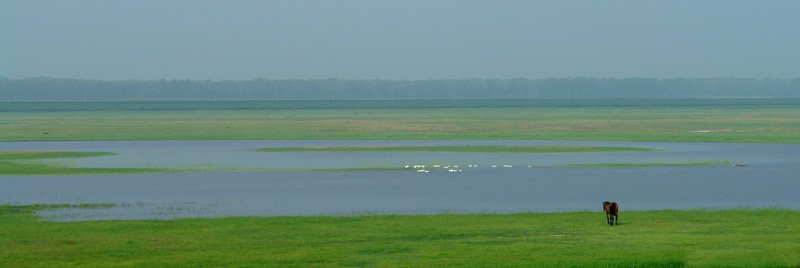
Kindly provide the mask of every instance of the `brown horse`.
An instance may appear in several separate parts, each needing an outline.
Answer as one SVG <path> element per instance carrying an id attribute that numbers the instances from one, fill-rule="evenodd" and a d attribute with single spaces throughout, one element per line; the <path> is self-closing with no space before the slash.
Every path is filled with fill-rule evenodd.
<path id="1" fill-rule="evenodd" d="M 606 214 L 607 218 L 607 222 L 608 224 L 613 226 L 614 225 L 615 217 L 618 225 L 618 205 L 616 202 L 612 202 L 604 201 L 603 204 L 604 210 Z"/>

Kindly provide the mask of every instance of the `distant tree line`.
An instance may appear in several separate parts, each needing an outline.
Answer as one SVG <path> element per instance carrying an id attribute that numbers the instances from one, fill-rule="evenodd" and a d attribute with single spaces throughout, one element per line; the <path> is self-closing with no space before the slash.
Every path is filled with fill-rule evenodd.
<path id="1" fill-rule="evenodd" d="M 423 80 L 392 80 L 306 79 L 258 79 L 241 81 L 179 80 L 135 80 L 113 81 L 40 77 L 13 79 L 0 77 L 0 101 L 109 101 L 132 100 L 136 101 L 161 100 L 327 100 L 396 99 L 506 99 L 515 98 L 538 99 L 594 99 L 617 98 L 659 99 L 714 98 L 800 98 L 800 78 L 790 79 L 700 78 L 657 79 L 653 78 L 627 78 L 621 79 L 580 77 L 540 79 L 445 79 Z"/>
<path id="2" fill-rule="evenodd" d="M 43 101 L 33 102 L 29 101 L 3 102 L 0 106 L 0 113 L 7 112 L 64 112 L 87 111 L 183 111 L 206 110 L 286 110 L 337 109 L 431 109 L 454 108 L 526 108 L 537 107 L 541 108 L 588 107 L 670 107 L 677 108 L 700 107 L 733 107 L 792 108 L 800 107 L 800 98 L 696 98 L 694 99 L 445 99 L 361 100 L 230 100 L 208 101 L 199 100 L 123 101 Z"/>

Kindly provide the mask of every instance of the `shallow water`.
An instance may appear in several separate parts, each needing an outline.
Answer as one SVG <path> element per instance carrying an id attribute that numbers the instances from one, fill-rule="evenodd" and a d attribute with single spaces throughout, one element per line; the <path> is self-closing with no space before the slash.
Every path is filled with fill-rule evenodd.
<path id="1" fill-rule="evenodd" d="M 43 203 L 115 203 L 117 207 L 96 209 L 64 209 L 39 212 L 53 220 L 172 219 L 182 217 L 301 215 L 345 215 L 367 213 L 395 214 L 462 213 L 498 213 L 600 210 L 602 201 L 618 201 L 622 210 L 758 207 L 800 207 L 800 179 L 800 146 L 780 144 L 660 143 L 553 141 L 132 141 L 128 142 L 40 142 L 0 143 L 1 150 L 58 150 L 115 152 L 120 155 L 112 156 L 51 161 L 57 164 L 85 167 L 149 167 L 203 170 L 207 172 L 80 176 L 0 176 L 0 203 L 22 204 Z M 259 153 L 252 149 L 267 147 L 324 146 L 406 146 L 411 145 L 583 145 L 648 148 L 666 150 L 658 152 L 524 154 L 379 152 L 303 152 Z M 217 172 L 222 168 L 247 169 L 283 169 L 397 167 L 416 164 L 459 165 L 460 173 L 435 168 L 426 174 L 411 170 L 389 171 L 315 172 Z M 656 167 L 557 167 L 552 165 L 587 163 L 681 163 L 696 161 L 729 161 L 748 164 L 747 168 L 727 165 Z"/>

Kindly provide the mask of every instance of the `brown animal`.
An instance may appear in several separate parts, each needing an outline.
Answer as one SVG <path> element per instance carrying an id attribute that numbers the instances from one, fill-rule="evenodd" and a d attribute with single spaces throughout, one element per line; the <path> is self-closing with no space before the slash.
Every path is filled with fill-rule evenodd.
<path id="1" fill-rule="evenodd" d="M 612 202 L 604 201 L 603 204 L 604 210 L 606 214 L 607 218 L 607 222 L 608 224 L 613 226 L 614 224 L 615 218 L 618 226 L 618 205 L 616 202 Z"/>

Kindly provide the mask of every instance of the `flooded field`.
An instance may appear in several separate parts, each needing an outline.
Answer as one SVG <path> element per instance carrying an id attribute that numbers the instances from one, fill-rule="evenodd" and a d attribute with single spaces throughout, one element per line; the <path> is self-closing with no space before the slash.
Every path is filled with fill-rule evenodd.
<path id="1" fill-rule="evenodd" d="M 141 141 L 119 142 L 34 142 L 0 143 L 0 150 L 62 150 L 118 153 L 118 155 L 88 158 L 45 160 L 51 164 L 81 167 L 167 168 L 188 171 L 176 173 L 78 176 L 0 176 L 0 203 L 15 204 L 50 203 L 111 203 L 117 206 L 107 208 L 54 210 L 39 212 L 53 220 L 167 219 L 183 217 L 302 215 L 344 215 L 368 213 L 392 214 L 551 212 L 601 209 L 602 200 L 619 201 L 622 210 L 758 207 L 800 207 L 800 179 L 800 145 L 783 144 L 657 143 L 625 142 L 534 141 Z M 467 145 L 509 146 L 552 145 L 578 145 L 645 148 L 663 150 L 652 152 L 521 154 L 517 153 L 344 152 L 254 152 L 256 148 L 331 146 L 463 146 Z M 739 168 L 730 165 L 619 167 L 565 167 L 560 165 L 618 163 L 623 164 L 684 163 L 706 161 L 725 161 L 747 165 Z M 423 164 L 429 172 L 418 172 L 414 169 L 386 171 L 297 172 L 302 169 L 403 167 Z"/>

